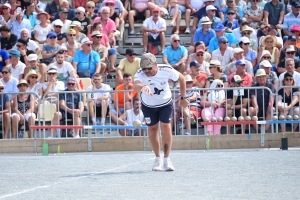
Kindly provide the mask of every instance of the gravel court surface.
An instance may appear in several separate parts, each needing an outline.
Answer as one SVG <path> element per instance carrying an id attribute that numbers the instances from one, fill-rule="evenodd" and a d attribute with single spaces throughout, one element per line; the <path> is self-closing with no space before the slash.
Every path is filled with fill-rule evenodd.
<path id="1" fill-rule="evenodd" d="M 154 160 L 153 153 L 148 151 L 136 152 L 73 153 L 45 156 L 33 154 L 6 154 L 0 155 L 1 180 L 0 185 L 0 199 L 111 199 L 213 199 L 231 200 L 238 199 L 288 199 L 300 199 L 300 171 L 299 167 L 300 161 L 300 148 L 290 148 L 287 152 L 276 149 L 228 150 L 190 151 L 173 151 L 171 156 L 176 172 L 155 172 L 151 171 Z"/>

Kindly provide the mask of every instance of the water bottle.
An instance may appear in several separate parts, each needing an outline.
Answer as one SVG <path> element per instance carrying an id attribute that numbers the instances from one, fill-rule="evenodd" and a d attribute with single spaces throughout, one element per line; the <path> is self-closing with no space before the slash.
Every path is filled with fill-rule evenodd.
<path id="1" fill-rule="evenodd" d="M 99 118 L 96 122 L 97 125 L 101 125 L 100 120 L 99 122 Z"/>
<path id="2" fill-rule="evenodd" d="M 20 139 L 24 138 L 23 137 L 23 133 L 20 129 L 18 135 L 19 140 Z"/>

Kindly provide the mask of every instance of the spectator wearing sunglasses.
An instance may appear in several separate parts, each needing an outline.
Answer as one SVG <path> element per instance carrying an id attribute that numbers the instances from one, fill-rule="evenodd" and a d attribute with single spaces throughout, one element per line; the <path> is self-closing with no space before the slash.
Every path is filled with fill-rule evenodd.
<path id="1" fill-rule="evenodd" d="M 8 66 L 4 66 L 6 67 L 3 67 L 1 72 L 2 76 L 2 78 L 0 80 L 4 86 L 4 91 L 2 92 L 8 93 L 19 92 L 17 85 L 18 85 L 19 81 L 19 80 L 11 76 L 11 70 Z M 13 95 L 11 94 L 9 94 L 9 99 L 11 100 Z"/>
<path id="2" fill-rule="evenodd" d="M 289 35 L 287 39 L 284 44 L 284 48 L 282 48 L 280 52 L 280 56 L 279 60 L 281 61 L 285 59 L 285 51 L 288 47 L 292 46 L 294 47 L 296 52 L 295 53 L 295 59 L 297 59 L 297 61 L 300 57 L 300 47 L 299 49 L 296 45 L 297 40 L 295 36 L 293 35 Z"/>
<path id="3" fill-rule="evenodd" d="M 232 9 L 235 11 L 236 17 L 238 19 L 242 18 L 244 15 L 243 9 L 240 6 L 236 5 L 235 1 L 233 0 L 226 0 L 226 3 L 227 7 L 222 9 L 222 11 L 224 14 L 224 21 L 228 20 L 227 16 L 226 15 L 227 10 Z"/>
<path id="4" fill-rule="evenodd" d="M 55 20 L 53 23 L 53 31 L 54 29 L 53 33 L 54 31 L 57 35 L 57 43 L 60 45 L 62 45 L 65 41 L 66 43 L 67 37 L 66 33 L 64 33 L 62 32 L 63 22 L 62 24 L 61 20 Z"/>
<path id="5" fill-rule="evenodd" d="M 94 11 L 95 9 L 95 2 L 91 1 L 88 1 L 85 7 L 86 13 L 85 11 L 85 16 L 91 19 L 92 20 L 97 17 L 97 16 Z"/>
<path id="6" fill-rule="evenodd" d="M 272 57 L 271 62 L 275 64 L 276 65 L 278 65 L 279 61 L 279 51 L 277 47 L 276 46 L 276 38 L 273 36 L 271 36 L 269 35 L 262 38 L 261 47 L 260 45 L 258 57 L 260 57 L 262 51 L 267 50 L 271 53 Z"/>
<path id="7" fill-rule="evenodd" d="M 222 22 L 220 18 L 216 17 L 216 11 L 217 11 L 216 7 L 212 6 L 214 5 L 208 5 L 210 6 L 206 6 L 206 15 L 212 23 L 211 27 L 214 29 L 217 25 L 222 24 Z M 201 27 L 202 23 L 202 17 L 200 21 L 199 19 L 198 26 L 199 27 Z"/>
<path id="8" fill-rule="evenodd" d="M 60 46 L 60 48 L 58 52 L 63 53 L 64 57 L 64 61 L 68 62 L 72 64 L 73 60 L 73 57 L 68 55 L 68 50 L 66 46 Z M 54 62 L 56 62 L 56 56 L 54 59 Z"/>
<path id="9" fill-rule="evenodd" d="M 72 21 L 72 22 L 77 21 L 81 23 L 80 32 L 86 35 L 89 35 L 91 33 L 91 29 L 92 21 L 90 18 L 85 16 L 85 9 L 82 7 L 78 7 L 76 10 L 76 16 Z"/>
<path id="10" fill-rule="evenodd" d="M 57 34 L 54 32 L 50 32 L 47 37 L 50 41 L 49 40 L 49 44 L 45 44 L 43 45 L 42 54 L 42 59 L 43 57 L 42 63 L 49 65 L 53 60 L 56 54 L 59 50 L 60 46 L 61 45 L 57 44 Z"/>
<path id="11" fill-rule="evenodd" d="M 189 48 L 189 52 L 191 52 L 193 53 L 189 53 L 189 55 L 186 63 L 187 65 L 187 72 L 189 69 L 189 63 L 196 60 L 197 53 L 196 52 L 200 49 L 202 49 L 204 52 L 204 56 L 203 54 L 204 60 L 204 61 L 208 62 L 208 64 L 211 59 L 211 55 L 210 53 L 205 51 L 205 45 L 203 41 L 199 41 L 198 43 L 197 41 L 193 47 L 191 45 Z"/>
<path id="12" fill-rule="evenodd" d="M 65 120 L 69 119 L 73 120 L 73 124 L 76 125 L 80 125 L 81 123 L 81 116 L 84 109 L 83 99 L 83 95 L 80 93 L 60 93 L 58 98 L 59 102 L 59 111 L 55 113 L 51 124 L 54 125 L 59 125 L 61 120 Z M 77 80 L 73 77 L 69 77 L 66 84 L 67 88 L 65 91 L 76 91 L 76 84 Z M 79 133 L 80 129 L 75 129 L 73 137 L 76 138 L 80 138 Z M 53 137 L 54 129 L 51 129 L 50 133 L 48 137 L 48 138 L 52 138 Z"/>
<path id="13" fill-rule="evenodd" d="M 228 87 L 228 76 L 222 72 L 223 70 L 221 64 L 218 60 L 211 60 L 210 63 L 209 70 L 210 68 L 210 73 L 211 73 L 207 78 L 205 86 L 206 88 L 210 88 L 210 86 L 214 80 L 218 79 L 222 81 L 224 83 L 224 87 Z"/>
<path id="14" fill-rule="evenodd" d="M 285 72 L 286 73 L 288 72 L 292 74 L 295 81 L 295 86 L 300 86 L 300 73 L 295 70 L 295 60 L 292 58 L 287 58 L 285 61 L 285 67 L 286 71 L 280 74 L 279 79 L 279 83 L 282 84 L 282 80 L 284 79 Z"/>
<path id="15" fill-rule="evenodd" d="M 239 27 L 238 20 L 236 18 L 235 14 L 236 12 L 232 9 L 228 9 L 226 13 L 227 19 L 224 23 L 223 21 L 223 25 L 231 30 L 235 29 Z"/>
<path id="16" fill-rule="evenodd" d="M 252 29 L 248 26 L 246 25 L 242 27 L 242 29 L 241 33 L 242 37 L 239 39 L 239 43 L 241 43 L 243 41 L 248 41 L 249 39 L 249 47 L 255 51 L 258 52 L 258 44 L 257 40 L 255 40 L 251 38 L 251 34 L 253 33 L 253 29 Z"/>
<path id="17" fill-rule="evenodd" d="M 187 53 L 188 53 L 186 48 L 185 47 L 180 45 L 180 40 L 179 35 L 175 34 L 174 34 L 170 36 L 171 45 L 166 48 L 163 54 L 163 58 L 162 59 L 164 64 L 170 65 L 171 66 L 178 71 L 183 74 L 186 70 L 186 68 L 185 64 L 188 56 Z"/>
<path id="18" fill-rule="evenodd" d="M 101 68 L 105 68 L 107 67 L 105 63 L 108 58 L 108 51 L 106 47 L 102 45 L 100 41 L 102 38 L 102 34 L 98 31 L 93 31 L 92 36 L 92 49 L 100 55 L 101 61 L 100 59 L 101 64 Z M 115 68 L 111 66 L 110 72 L 111 71 L 115 70 Z"/>
<path id="19" fill-rule="evenodd" d="M 252 66 L 256 66 L 257 62 L 257 52 L 250 47 L 250 42 L 249 38 L 245 37 L 241 37 L 240 40 L 239 45 L 244 51 L 244 55 L 245 59 L 251 62 L 252 64 Z"/>
<path id="20" fill-rule="evenodd" d="M 281 36 L 277 36 L 278 34 L 278 32 L 275 26 L 271 25 L 268 25 L 267 31 L 267 37 L 268 36 L 273 36 L 276 40 L 276 46 L 279 50 L 280 49 L 283 47 L 283 40 Z M 259 43 L 261 46 L 263 38 L 266 37 L 266 36 L 262 36 L 260 39 Z"/>
<path id="21" fill-rule="evenodd" d="M 76 40 L 76 34 L 77 32 L 73 29 L 69 29 L 67 33 L 67 41 L 61 45 L 64 46 L 67 48 L 68 54 L 70 56 L 74 57 L 75 52 L 81 49 L 81 44 L 77 41 Z M 85 34 L 79 33 L 83 35 Z M 86 37 L 85 35 L 84 39 Z"/>
<path id="22" fill-rule="evenodd" d="M 219 38 L 223 36 L 225 36 L 227 39 L 228 44 L 227 42 L 228 47 L 230 47 L 235 48 L 238 42 L 235 37 L 232 33 L 225 33 L 225 28 L 223 24 L 219 24 L 215 27 L 214 31 L 215 29 L 216 36 L 211 39 L 209 43 L 208 51 L 211 53 L 215 50 L 219 48 L 219 44 L 218 39 Z"/>
<path id="23" fill-rule="evenodd" d="M 278 68 L 277 70 L 276 65 L 274 65 L 271 61 L 271 54 L 268 50 L 264 50 L 262 53 L 262 54 L 259 58 L 258 56 L 258 61 L 259 63 L 265 60 L 266 60 L 271 63 L 272 66 L 271 71 L 272 71 L 278 74 Z M 254 73 L 255 75 L 256 73 L 259 68 L 259 64 L 255 66 L 253 71 Z"/>
<path id="24" fill-rule="evenodd" d="M 68 16 L 69 11 L 65 8 L 63 8 L 59 11 L 58 16 L 58 18 L 54 21 L 52 23 L 52 30 L 54 30 L 54 22 L 58 21 L 57 20 L 61 21 L 63 25 L 61 29 L 62 34 L 63 33 L 68 33 L 66 32 L 70 29 L 70 25 L 72 21 L 67 18 Z"/>
<path id="25" fill-rule="evenodd" d="M 1 16 L 2 18 L 2 20 L 0 20 L 0 24 L 4 26 L 4 24 L 5 26 L 10 19 L 11 17 L 10 11 L 11 9 L 11 5 L 8 3 L 4 3 L 6 4 L 3 4 L 1 8 L 2 12 Z"/>
<path id="26" fill-rule="evenodd" d="M 267 75 L 267 81 L 272 84 L 273 84 L 276 90 L 278 89 L 279 85 L 279 80 L 277 75 L 276 72 L 272 71 L 271 70 L 272 66 L 270 62 L 268 60 L 264 60 L 259 63 L 259 67 L 260 69 L 264 69 Z"/>
<path id="27" fill-rule="evenodd" d="M 34 36 L 35 42 L 36 40 L 39 44 L 43 44 L 46 43 L 47 36 L 51 31 L 51 24 L 49 22 L 50 16 L 49 14 L 45 12 L 40 12 L 42 13 L 37 14 L 36 18 L 41 22 L 35 26 L 33 30 L 34 32 Z"/>
<path id="28" fill-rule="evenodd" d="M 43 83 L 45 81 L 46 77 L 46 65 L 41 63 L 39 63 L 38 58 L 38 56 L 37 55 L 33 53 L 33 54 L 28 55 L 28 59 L 29 65 L 25 67 L 24 72 L 24 76 L 25 76 L 31 71 L 35 71 L 41 75 L 41 77 L 40 82 Z"/>
<path id="29" fill-rule="evenodd" d="M 260 2 L 259 1 L 261 0 L 252 0 L 248 3 L 252 5 L 247 7 L 249 8 L 246 9 L 244 17 L 248 22 L 250 27 L 254 29 L 259 29 L 260 25 L 261 20 L 262 22 L 263 16 L 263 7 L 260 6 L 260 3 L 262 2 L 267 3 L 263 1 Z"/>
<path id="30" fill-rule="evenodd" d="M 277 29 L 282 29 L 282 25 L 285 13 L 285 7 L 284 3 L 280 2 L 278 1 L 280 0 L 273 0 L 265 4 L 264 11 L 264 15 L 263 20 L 268 24 L 272 24 L 270 25 L 276 26 Z"/>
<path id="31" fill-rule="evenodd" d="M 285 60 L 288 58 L 294 59 L 295 61 L 295 67 L 297 70 L 298 72 L 300 65 L 299 54 L 296 53 L 298 53 L 293 45 L 291 45 L 281 51 L 284 53 L 284 57 L 283 55 L 282 59 L 279 63 L 277 67 L 278 73 L 280 74 L 284 72 L 285 72 Z"/>
<path id="32" fill-rule="evenodd" d="M 237 60 L 235 64 L 236 66 L 236 72 L 233 73 L 229 75 L 228 80 L 229 78 L 229 85 L 231 85 L 231 81 L 233 76 L 238 75 L 242 78 L 243 81 L 242 86 L 248 87 L 252 85 L 253 83 L 253 77 L 249 74 L 246 72 L 246 64 L 244 60 Z"/>
<path id="33" fill-rule="evenodd" d="M 65 19 L 71 20 L 75 18 L 76 16 L 76 12 L 74 8 L 73 10 L 73 7 L 69 4 L 68 0 L 60 0 L 59 9 L 54 16 L 54 20 L 59 19 L 62 17 Z"/>
<path id="34" fill-rule="evenodd" d="M 222 66 L 226 66 L 232 61 L 233 57 L 233 49 L 232 47 L 228 47 L 228 41 L 226 37 L 224 36 L 222 36 L 218 38 L 218 42 L 219 48 L 217 49 L 212 52 L 212 60 L 216 60 L 220 61 L 221 65 Z"/>
<path id="35" fill-rule="evenodd" d="M 125 55 L 126 53 L 126 58 L 123 58 L 120 62 L 118 68 L 117 66 L 116 75 L 116 86 L 117 86 L 123 82 L 123 74 L 127 73 L 132 74 L 136 74 L 137 72 L 140 68 L 140 58 L 137 57 L 136 54 L 133 49 L 126 49 Z"/>
<path id="36" fill-rule="evenodd" d="M 193 82 L 192 86 L 194 87 L 201 88 L 205 88 L 206 81 L 207 77 L 207 72 L 205 71 L 203 71 L 203 63 L 201 66 L 197 61 L 193 61 L 189 64 L 190 68 L 190 72 L 189 74 L 192 78 Z M 209 63 L 208 64 L 209 66 Z M 210 72 L 209 73 L 210 75 Z"/>
<path id="37" fill-rule="evenodd" d="M 232 33 L 233 33 L 237 41 L 240 41 L 238 40 L 242 37 L 241 33 L 242 31 L 242 27 L 246 25 L 248 25 L 248 21 L 243 17 L 238 20 L 239 24 L 239 27 L 235 29 L 233 29 Z M 250 37 L 255 40 L 257 40 L 256 31 L 252 28 L 250 26 L 250 29 L 252 29 L 252 33 Z"/>
<path id="38" fill-rule="evenodd" d="M 25 79 L 27 81 L 28 85 L 27 92 L 32 92 L 36 94 L 34 95 L 32 95 L 34 99 L 34 112 L 37 113 L 38 109 L 39 98 L 40 99 L 41 99 L 43 94 L 42 85 L 39 81 L 41 77 L 41 75 L 34 70 L 31 70 L 30 72 L 26 74 Z"/>
<path id="39" fill-rule="evenodd" d="M 287 114 L 292 116 L 297 115 L 299 116 L 299 92 L 298 88 L 281 88 L 278 92 L 278 109 L 280 113 L 280 115 L 284 115 L 286 118 Z M 282 81 L 282 86 L 287 86 L 291 87 L 295 86 L 295 81 L 292 74 L 288 72 L 287 74 L 286 72 Z M 294 127 L 293 131 L 297 133 L 298 124 L 294 124 Z M 284 125 L 285 124 L 281 124 L 281 131 L 285 133 Z"/>
<path id="40" fill-rule="evenodd" d="M 3 139 L 8 139 L 8 135 L 10 128 L 10 114 L 11 106 L 9 98 L 10 97 L 6 94 L 4 94 L 4 86 L 2 82 L 0 80 L 0 113 L 0 117 L 3 121 L 4 131 L 4 135 Z"/>
<path id="41" fill-rule="evenodd" d="M 28 58 L 27 56 L 31 54 L 34 54 L 34 52 L 30 50 L 27 49 L 28 40 L 26 40 L 22 38 L 18 39 L 16 46 L 18 51 L 19 51 L 21 55 L 20 60 L 23 63 L 27 66 L 29 65 Z"/>

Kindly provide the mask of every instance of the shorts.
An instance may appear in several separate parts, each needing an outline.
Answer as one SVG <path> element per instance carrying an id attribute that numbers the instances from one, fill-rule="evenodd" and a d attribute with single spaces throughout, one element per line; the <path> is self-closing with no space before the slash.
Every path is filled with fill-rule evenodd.
<path id="1" fill-rule="evenodd" d="M 116 55 L 117 53 L 117 52 L 116 48 L 111 48 L 109 49 L 108 50 L 108 56 Z"/>
<path id="2" fill-rule="evenodd" d="M 178 7 L 179 11 L 181 14 L 185 14 L 186 10 L 186 7 L 181 5 L 177 5 L 179 4 L 175 5 Z M 171 7 L 170 12 L 171 15 L 173 15 L 174 7 Z"/>
<path id="3" fill-rule="evenodd" d="M 201 109 L 198 109 L 194 107 L 191 107 L 190 109 L 190 113 L 194 115 L 196 118 L 200 118 L 201 116 Z"/>
<path id="4" fill-rule="evenodd" d="M 159 34 L 155 40 L 151 34 L 149 34 L 148 37 L 148 43 L 155 44 L 160 44 L 160 36 Z"/>
<path id="5" fill-rule="evenodd" d="M 259 107 L 259 111 L 257 115 L 258 118 L 263 117 L 265 120 L 268 108 L 268 105 L 267 107 L 263 108 L 265 107 Z"/>
<path id="6" fill-rule="evenodd" d="M 29 118 L 32 117 L 35 119 L 36 119 L 36 114 L 32 112 L 32 113 L 25 114 L 24 117 L 27 122 L 28 122 Z M 19 114 L 16 113 L 12 113 L 11 116 L 12 119 L 14 116 L 17 116 L 19 122 L 20 121 L 20 117 Z"/>
<path id="7" fill-rule="evenodd" d="M 140 136 L 140 130 L 138 129 L 133 129 L 135 130 L 131 130 L 128 132 L 128 136 Z"/>
<path id="8" fill-rule="evenodd" d="M 139 20 L 143 20 L 144 21 L 146 19 L 145 14 L 147 9 L 143 10 L 145 11 L 139 12 L 135 10 L 135 14 L 134 19 L 135 21 Z"/>
<path id="9" fill-rule="evenodd" d="M 61 121 L 64 121 L 69 119 L 73 120 L 73 114 L 67 113 L 69 112 L 61 111 L 60 111 L 62 116 Z"/>
<path id="10" fill-rule="evenodd" d="M 142 110 L 144 115 L 145 121 L 147 126 L 151 126 L 155 125 L 159 122 L 168 123 L 170 123 L 172 119 L 173 103 L 171 102 L 165 106 L 152 108 L 146 106 L 142 104 Z"/>
<path id="11" fill-rule="evenodd" d="M 102 106 L 98 104 L 97 104 L 95 108 L 95 116 L 98 117 L 102 117 Z M 107 114 L 109 111 L 109 105 L 107 108 Z"/>
<path id="12" fill-rule="evenodd" d="M 114 108 L 110 110 L 112 111 L 111 112 L 115 114 L 116 115 L 118 115 L 118 113 L 116 109 Z M 122 114 L 123 114 L 125 110 L 124 107 L 120 107 L 122 108 L 119 108 Z"/>

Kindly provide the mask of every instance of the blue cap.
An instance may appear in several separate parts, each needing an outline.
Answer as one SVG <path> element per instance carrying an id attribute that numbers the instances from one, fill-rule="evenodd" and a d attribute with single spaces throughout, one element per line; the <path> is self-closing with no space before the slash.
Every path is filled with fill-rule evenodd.
<path id="1" fill-rule="evenodd" d="M 289 35 L 287 40 L 291 40 L 296 41 L 296 37 L 294 35 L 290 35 L 290 37 Z"/>
<path id="2" fill-rule="evenodd" d="M 296 1 L 295 1 L 291 3 L 291 6 L 298 8 L 300 7 L 300 2 Z"/>
<path id="3" fill-rule="evenodd" d="M 21 56 L 19 51 L 14 49 L 12 49 L 9 54 L 11 56 L 15 56 L 20 57 Z"/>
<path id="4" fill-rule="evenodd" d="M 70 77 L 67 79 L 67 83 L 68 81 L 72 81 L 76 82 L 76 79 L 72 77 Z"/>
<path id="5" fill-rule="evenodd" d="M 218 43 L 227 42 L 228 42 L 228 39 L 224 36 L 222 36 L 218 38 Z"/>
<path id="6" fill-rule="evenodd" d="M 223 24 L 219 24 L 215 26 L 214 30 L 218 32 L 219 31 L 226 29 L 225 28 Z"/>
<path id="7" fill-rule="evenodd" d="M 199 67 L 200 65 L 197 61 L 193 61 L 190 63 L 190 67 Z"/>
<path id="8" fill-rule="evenodd" d="M 237 60 L 235 64 L 236 65 L 245 65 L 246 63 L 242 60 Z"/>
<path id="9" fill-rule="evenodd" d="M 47 36 L 47 38 L 53 37 L 57 37 L 57 34 L 54 32 L 50 32 Z"/>

